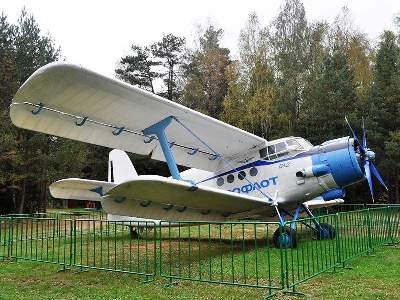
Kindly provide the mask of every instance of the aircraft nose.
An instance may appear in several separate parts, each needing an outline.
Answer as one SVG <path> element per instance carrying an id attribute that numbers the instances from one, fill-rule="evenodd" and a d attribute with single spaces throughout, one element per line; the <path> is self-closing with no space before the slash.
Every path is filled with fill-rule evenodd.
<path id="1" fill-rule="evenodd" d="M 322 170 L 326 173 L 330 173 L 338 187 L 344 187 L 359 181 L 363 179 L 363 174 L 360 162 L 354 147 L 354 140 L 348 137 L 337 139 L 325 142 L 319 146 L 318 155 L 313 156 L 313 172 L 315 176 L 325 175 L 322 173 L 317 171 Z M 325 168 L 321 168 L 322 165 Z"/>

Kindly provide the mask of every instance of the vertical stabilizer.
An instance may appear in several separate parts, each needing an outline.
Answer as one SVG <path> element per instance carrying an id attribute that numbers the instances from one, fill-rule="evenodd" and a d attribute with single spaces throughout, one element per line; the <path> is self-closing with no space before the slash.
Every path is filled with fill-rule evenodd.
<path id="1" fill-rule="evenodd" d="M 109 153 L 108 174 L 108 182 L 112 182 L 118 184 L 131 180 L 138 176 L 138 175 L 131 161 L 125 151 L 114 149 Z"/>

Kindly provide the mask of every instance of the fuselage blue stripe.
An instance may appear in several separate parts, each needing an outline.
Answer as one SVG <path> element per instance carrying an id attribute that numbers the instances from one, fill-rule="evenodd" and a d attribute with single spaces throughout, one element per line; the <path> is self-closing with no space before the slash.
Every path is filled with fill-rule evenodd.
<path id="1" fill-rule="evenodd" d="M 219 177 L 227 175 L 232 173 L 241 171 L 252 167 L 259 166 L 271 165 L 279 163 L 296 159 L 304 157 L 311 156 L 316 153 L 308 153 L 308 150 L 307 152 L 303 152 L 291 157 L 279 160 L 273 161 L 258 160 L 242 166 L 236 168 L 220 174 L 214 176 L 203 180 L 197 183 L 202 183 Z"/>

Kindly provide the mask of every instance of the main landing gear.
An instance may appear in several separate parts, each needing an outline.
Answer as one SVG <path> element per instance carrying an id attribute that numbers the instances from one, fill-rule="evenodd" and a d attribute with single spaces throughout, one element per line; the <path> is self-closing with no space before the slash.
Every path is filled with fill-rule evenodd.
<path id="1" fill-rule="evenodd" d="M 297 221 L 310 228 L 315 232 L 316 238 L 318 240 L 327 240 L 334 239 L 336 235 L 335 229 L 332 225 L 325 223 L 321 223 L 314 217 L 312 213 L 307 206 L 301 205 L 295 209 L 294 213 L 292 214 L 283 209 L 276 208 L 278 214 L 280 226 L 273 234 L 273 241 L 274 245 L 278 248 L 296 248 L 298 243 L 298 237 L 296 229 L 296 221 Z M 298 220 L 300 210 L 304 210 L 311 219 L 313 225 L 309 224 L 311 222 L 306 222 L 302 220 Z M 285 214 L 292 217 L 292 222 L 290 222 L 290 226 L 286 225 L 284 220 Z"/>

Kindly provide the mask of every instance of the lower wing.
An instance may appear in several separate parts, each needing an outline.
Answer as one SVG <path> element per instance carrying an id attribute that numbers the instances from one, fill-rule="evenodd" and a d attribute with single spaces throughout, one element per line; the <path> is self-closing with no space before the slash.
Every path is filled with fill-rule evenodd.
<path id="1" fill-rule="evenodd" d="M 317 199 L 313 199 L 304 203 L 307 207 L 311 209 L 315 209 L 324 207 L 328 207 L 344 203 L 344 200 L 339 198 L 327 201 L 326 201 L 321 198 L 322 199 L 315 198 Z"/>

